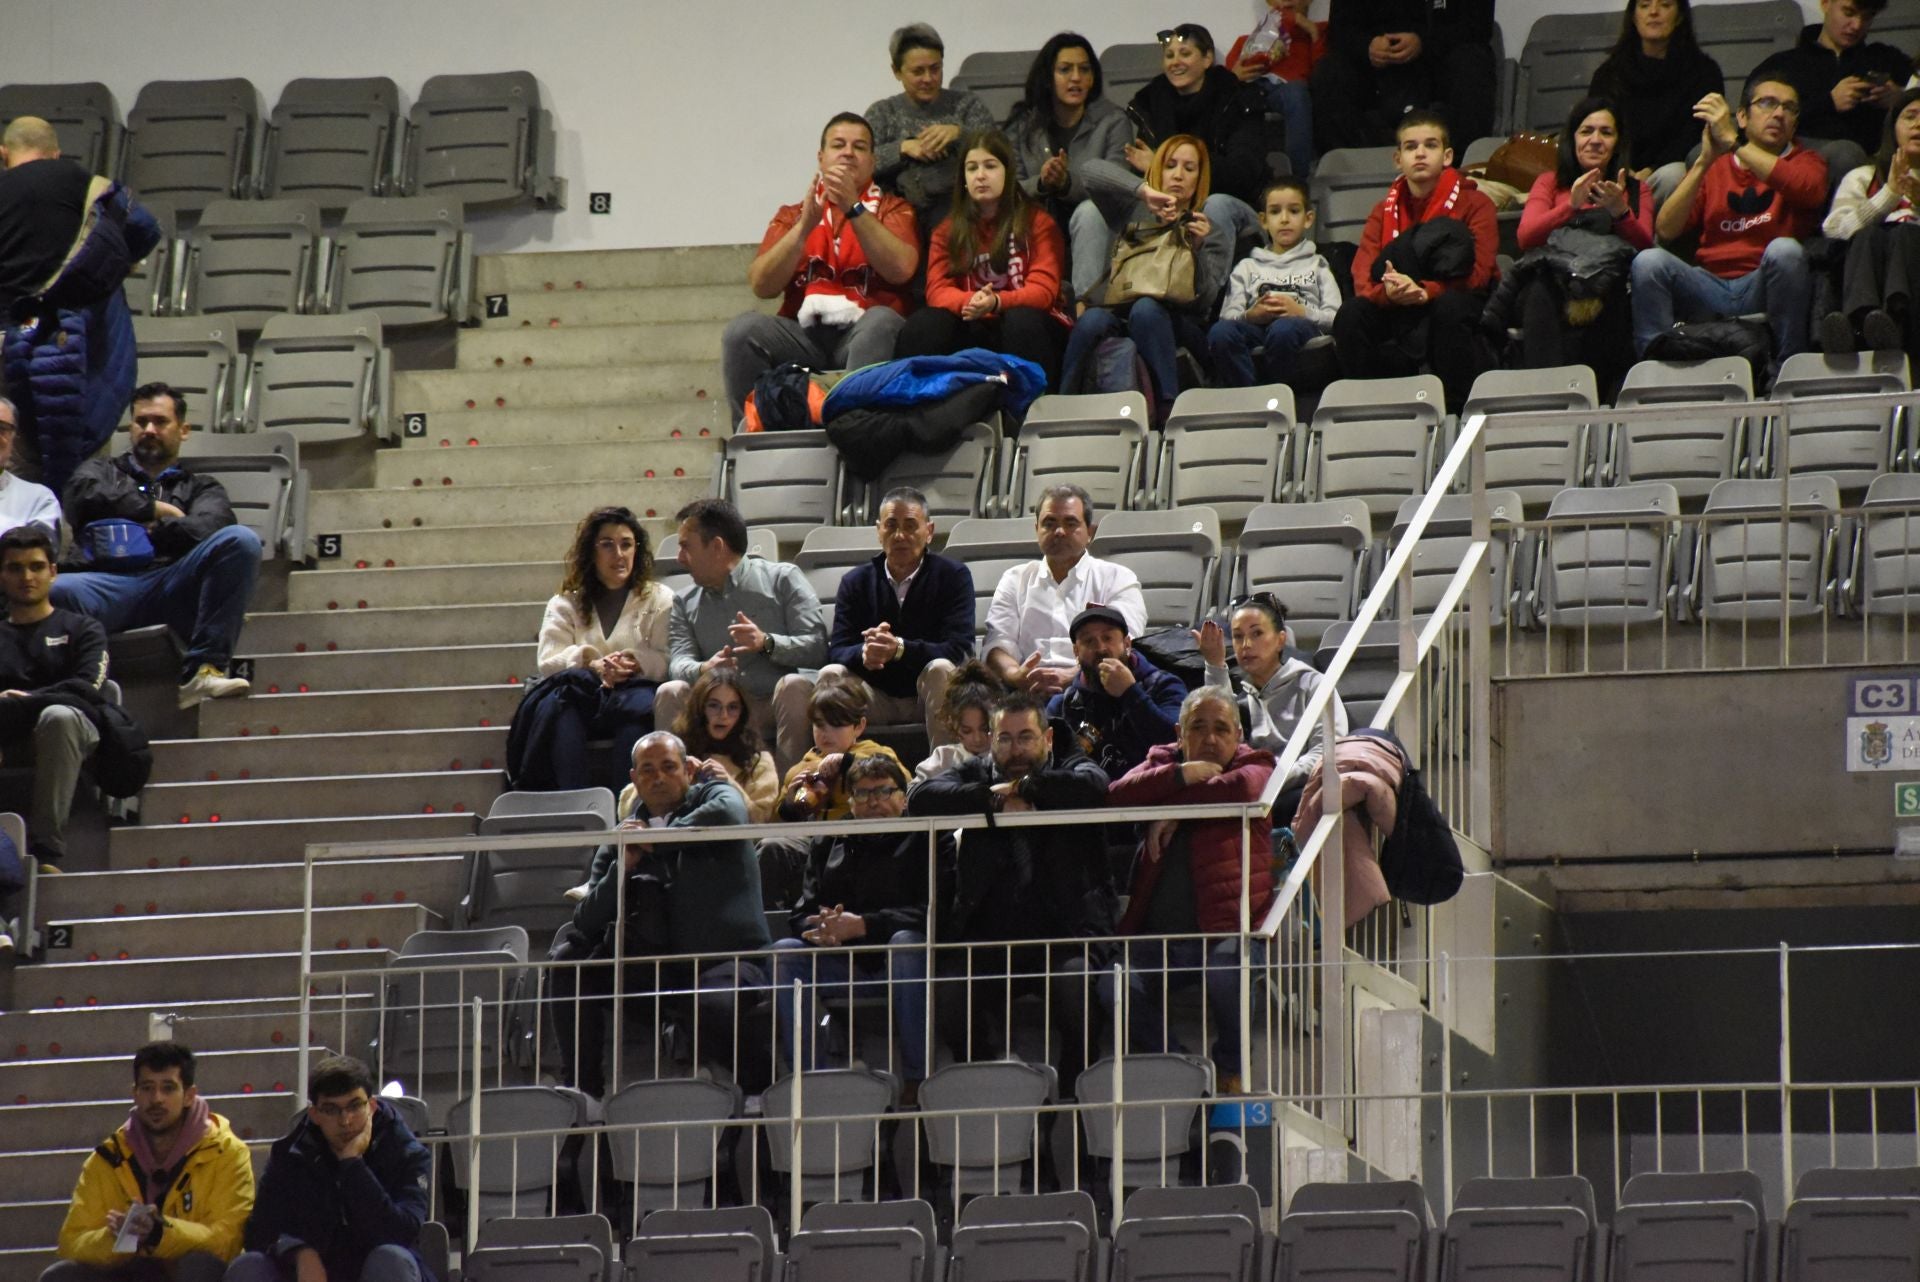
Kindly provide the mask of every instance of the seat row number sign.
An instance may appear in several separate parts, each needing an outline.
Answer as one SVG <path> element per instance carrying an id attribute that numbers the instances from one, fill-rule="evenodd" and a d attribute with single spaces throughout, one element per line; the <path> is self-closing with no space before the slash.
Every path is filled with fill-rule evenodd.
<path id="1" fill-rule="evenodd" d="M 1848 772 L 1920 773 L 1920 677 L 1904 672 L 1849 677 L 1845 753 Z M 1920 816 L 1920 804 L 1911 810 L 1903 808 L 1902 793 L 1896 793 L 1897 814 Z"/>

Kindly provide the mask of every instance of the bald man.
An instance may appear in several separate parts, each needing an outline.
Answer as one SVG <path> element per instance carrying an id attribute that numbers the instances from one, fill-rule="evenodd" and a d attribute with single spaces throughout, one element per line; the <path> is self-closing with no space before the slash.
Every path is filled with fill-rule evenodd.
<path id="1" fill-rule="evenodd" d="M 91 175 L 79 164 L 61 157 L 56 130 L 43 119 L 27 116 L 14 119 L 0 136 L 0 215 L 0 317 L 9 316 L 13 303 L 44 286 L 71 250 L 85 213 Z"/>

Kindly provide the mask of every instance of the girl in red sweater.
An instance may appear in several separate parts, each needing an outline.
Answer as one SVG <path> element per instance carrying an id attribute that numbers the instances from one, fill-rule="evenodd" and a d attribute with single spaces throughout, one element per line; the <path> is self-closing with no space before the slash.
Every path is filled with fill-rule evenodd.
<path id="1" fill-rule="evenodd" d="M 951 214 L 933 230 L 929 250 L 925 306 L 909 318 L 896 343 L 895 356 L 946 355 L 968 347 L 983 347 L 1034 362 L 1045 371 L 1049 387 L 1057 387 L 1070 319 L 1060 305 L 1065 243 L 1057 223 L 1024 193 L 1017 181 L 1013 147 L 1000 131 L 978 131 L 964 140 Z"/>

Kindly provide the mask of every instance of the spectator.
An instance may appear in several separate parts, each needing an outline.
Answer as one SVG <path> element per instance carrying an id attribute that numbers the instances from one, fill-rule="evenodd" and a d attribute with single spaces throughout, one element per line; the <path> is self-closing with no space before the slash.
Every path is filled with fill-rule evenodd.
<path id="1" fill-rule="evenodd" d="M 943 696 L 957 664 L 965 661 L 973 649 L 975 604 L 973 579 L 966 564 L 928 551 L 936 530 L 923 493 L 910 487 L 898 487 L 882 496 L 875 525 L 881 552 L 843 575 L 837 590 L 827 665 L 819 679 L 836 678 L 865 687 L 872 710 L 883 725 L 923 720 L 932 746 L 952 738 L 938 715 Z"/>
<path id="2" fill-rule="evenodd" d="M 1089 495 L 1078 484 L 1059 483 L 1044 489 L 1036 505 L 1036 533 L 1042 557 L 1005 572 L 998 583 L 988 612 L 983 655 L 987 667 L 1007 685 L 1045 699 L 1065 689 L 1077 671 L 1069 630 L 1070 622 L 1091 603 L 1113 606 L 1127 621 L 1129 635 L 1145 630 L 1145 605 L 1138 578 L 1132 570 L 1086 553 L 1096 528 Z"/>
<path id="3" fill-rule="evenodd" d="M 1518 229 L 1518 245 L 1526 254 L 1499 292 L 1516 294 L 1509 318 L 1521 327 L 1520 366 L 1531 369 L 1582 363 L 1593 367 L 1611 399 L 1630 363 L 1632 328 L 1627 285 L 1633 253 L 1652 247 L 1656 200 L 1631 170 L 1631 141 L 1612 102 L 1588 97 L 1575 104 L 1560 138 L 1557 170 L 1541 174 L 1531 187 Z M 1570 257 L 1584 268 L 1578 281 L 1555 263 Z M 1550 246 L 1558 247 L 1554 259 L 1541 252 Z"/>
<path id="4" fill-rule="evenodd" d="M 60 535 L 60 515 L 59 500 L 49 489 L 9 470 L 18 441 L 19 411 L 11 400 L 0 395 L 0 533 L 26 525 L 36 525 L 44 529 L 57 542 Z"/>
<path id="5" fill-rule="evenodd" d="M 867 727 L 868 698 L 864 684 L 824 678 L 813 690 L 809 702 L 809 716 L 814 746 L 784 776 L 779 818 L 791 822 L 845 819 L 852 814 L 846 771 L 853 761 L 876 755 L 899 764 L 891 748 L 862 737 Z"/>
<path id="6" fill-rule="evenodd" d="M 62 496 L 66 518 L 77 542 L 76 570 L 57 578 L 51 595 L 54 606 L 92 615 L 111 633 L 163 623 L 188 641 L 177 702 L 183 711 L 207 699 L 245 695 L 249 682 L 227 674 L 261 564 L 262 542 L 253 530 L 236 522 L 226 490 L 218 480 L 178 466 L 179 453 L 191 430 L 184 395 L 165 384 L 152 383 L 134 391 L 127 454 L 90 459 L 75 471 Z M 89 551 L 122 546 L 121 536 L 132 536 L 121 557 L 89 561 Z M 95 522 L 117 522 L 94 531 Z"/>
<path id="7" fill-rule="evenodd" d="M 752 724 L 751 698 L 743 687 L 738 668 L 718 667 L 705 672 L 694 682 L 682 709 L 669 728 L 682 739 L 688 753 L 719 768 L 740 787 L 746 799 L 749 823 L 757 825 L 772 821 L 778 802 L 779 778 L 772 754 L 762 749 L 760 736 Z M 629 812 L 637 796 L 630 784 L 621 797 L 621 812 Z"/>
<path id="8" fill-rule="evenodd" d="M 1315 158 L 1309 85 L 1312 70 L 1326 50 L 1325 23 L 1314 23 L 1308 15 L 1309 0 L 1267 0 L 1268 7 L 1250 34 L 1237 40 L 1226 60 L 1226 67 L 1245 83 L 1254 84 L 1264 92 L 1268 111 L 1283 117 L 1286 150 L 1293 176 L 1303 179 L 1311 172 Z"/>
<path id="9" fill-rule="evenodd" d="M 1821 153 L 1830 177 L 1837 178 L 1867 163 L 1881 141 L 1884 121 L 1914 70 L 1913 59 L 1892 45 L 1867 40 L 1874 21 L 1885 8 L 1888 0 L 1820 0 L 1821 22 L 1804 27 L 1796 44 L 1765 59 L 1753 73 L 1752 81 L 1769 79 L 1793 85 L 1802 108 L 1797 136 L 1800 147 Z"/>
<path id="10" fill-rule="evenodd" d="M 1856 336 L 1863 337 L 1868 350 L 1920 350 L 1913 329 L 1912 297 L 1920 283 L 1920 244 L 1915 235 L 1920 202 L 1920 89 L 1905 90 L 1888 116 L 1884 139 L 1874 163 L 1856 168 L 1843 178 L 1821 230 L 1831 240 L 1849 242 L 1842 280 L 1841 311 L 1827 313 L 1820 325 L 1821 346 L 1828 354 L 1856 351 Z"/>
<path id="11" fill-rule="evenodd" d="M 790 914 L 791 936 L 777 941 L 772 961 L 779 1037 L 790 1063 L 796 1001 L 791 987 L 797 978 L 803 987 L 801 1023 L 810 1045 L 805 1067 L 814 1070 L 832 1067 L 832 1057 L 820 1036 L 815 994 L 821 988 L 853 999 L 876 991 L 881 981 L 893 1016 L 892 1035 L 898 1046 L 903 1105 L 913 1106 L 927 1069 L 927 912 L 931 886 L 926 839 L 919 833 L 854 833 L 814 838 L 807 854 L 803 886 Z M 873 755 L 851 761 L 846 772 L 854 820 L 895 820 L 905 813 L 908 779 L 892 756 Z M 953 859 L 952 840 L 942 835 L 935 858 L 943 868 Z M 847 944 L 891 944 L 890 952 L 845 952 Z M 855 974 L 868 984 L 853 984 Z"/>
<path id="12" fill-rule="evenodd" d="M 1023 102 L 1014 110 L 1007 129 L 1018 150 L 1019 184 L 1029 197 L 1039 200 L 1057 225 L 1068 229 L 1071 295 L 1083 305 L 1105 272 L 1112 246 L 1112 223 L 1130 207 L 1141 180 L 1126 163 L 1126 149 L 1133 128 L 1122 110 L 1102 97 L 1103 75 L 1094 49 L 1084 36 L 1065 31 L 1049 39 L 1036 56 L 1029 73 Z"/>
<path id="13" fill-rule="evenodd" d="M 638 738 L 654 728 L 654 692 L 667 674 L 667 647 L 673 592 L 653 580 L 650 543 L 638 517 L 624 507 L 602 507 L 589 514 L 576 530 L 559 593 L 548 601 L 538 643 L 537 664 L 543 679 L 530 693 L 515 716 L 515 740 L 524 727 L 526 740 L 514 786 L 534 790 L 571 790 L 619 778 Z M 611 749 L 605 762 L 588 761 L 588 742 L 593 739 L 611 739 Z"/>
<path id="14" fill-rule="evenodd" d="M 1174 740 L 1184 687 L 1177 677 L 1154 666 L 1131 646 L 1126 620 L 1118 610 L 1106 605 L 1090 605 L 1074 618 L 1068 632 L 1079 670 L 1072 684 L 1048 702 L 1048 719 L 1065 725 L 1074 737 L 1079 752 L 1097 763 L 1111 777 L 1116 777 L 1144 761 L 1151 747 Z"/>
<path id="15" fill-rule="evenodd" d="M 422 1223 L 430 1217 L 429 1192 L 432 1158 L 389 1102 L 379 1098 L 377 1085 L 365 1063 L 346 1056 L 329 1056 L 316 1063 L 308 1083 L 309 1104 L 288 1133 L 275 1142 L 245 1231 L 246 1250 L 227 1271 L 227 1282 L 303 1282 L 312 1276 L 342 1282 L 438 1282 L 414 1250 Z"/>
<path id="16" fill-rule="evenodd" d="M 1489 290 L 1497 278 L 1498 229 L 1493 204 L 1455 167 L 1448 126 L 1431 112 L 1414 111 L 1398 124 L 1394 162 L 1401 175 L 1368 217 L 1352 270 L 1355 293 L 1338 308 L 1333 329 L 1342 368 L 1348 377 L 1386 377 L 1416 374 L 1423 359 L 1442 378 L 1449 406 L 1463 405 L 1474 378 L 1488 363 L 1476 330 Z"/>
<path id="17" fill-rule="evenodd" d="M 1220 385 L 1242 387 L 1264 383 L 1294 383 L 1297 353 L 1309 342 L 1329 332 L 1342 299 L 1337 277 L 1308 234 L 1314 224 L 1314 208 L 1304 180 L 1286 177 L 1268 185 L 1261 198 L 1261 222 L 1271 247 L 1257 247 L 1232 270 L 1221 314 L 1206 338 Z"/>
<path id="18" fill-rule="evenodd" d="M 874 172 L 882 184 L 908 201 L 924 226 L 929 226 L 950 201 L 956 182 L 953 147 L 963 135 L 995 129 L 997 123 L 987 106 L 971 93 L 944 88 L 944 45 L 936 29 L 922 22 L 895 29 L 888 41 L 892 70 L 903 92 L 870 104 L 865 116 L 872 125 Z"/>
<path id="19" fill-rule="evenodd" d="M 1724 94 L 1724 79 L 1718 63 L 1698 47 L 1688 0 L 1627 0 L 1618 41 L 1592 78 L 1587 94 L 1616 103 L 1619 132 L 1631 139 L 1636 175 L 1652 187 L 1654 208 L 1676 187 L 1699 140 L 1693 106 L 1709 94 Z"/>
<path id="20" fill-rule="evenodd" d="M 1037 941 L 1094 941 L 1113 934 L 1114 900 L 1102 843 L 1087 841 L 1084 825 L 997 826 L 966 831 L 959 847 L 951 897 L 941 930 L 942 940 L 1003 947 L 976 947 L 944 960 L 953 980 L 941 986 L 943 1029 L 970 1029 L 972 1044 L 958 1047 L 959 1059 L 988 1059 L 1009 1051 L 1008 1011 L 1015 991 L 1035 989 L 1030 977 L 1042 976 L 1061 1035 L 1062 1059 L 1056 1065 L 1061 1083 L 1072 1083 L 1086 1062 L 1089 1000 L 1085 973 L 1104 964 L 1107 951 L 1098 943 L 1043 943 Z M 974 757 L 911 787 L 906 810 L 910 815 L 997 815 L 1096 808 L 1105 804 L 1108 776 L 1063 738 L 1056 752 L 1056 735 L 1035 695 L 1015 690 L 995 709 L 990 756 Z M 971 1021 L 962 997 L 971 1000 Z"/>
<path id="21" fill-rule="evenodd" d="M 160 242 L 160 227 L 123 187 L 62 158 L 56 131 L 43 119 L 24 115 L 9 122 L 0 142 L 0 317 L 5 317 L 4 381 L 20 407 L 25 455 L 14 467 L 61 494 L 77 466 L 110 440 L 136 380 L 136 349 L 130 313 L 121 289 L 128 274 Z"/>
<path id="22" fill-rule="evenodd" d="M 980 660 L 971 660 L 955 671 L 946 688 L 937 713 L 947 741 L 936 744 L 915 770 L 915 781 L 926 779 L 969 758 L 986 755 L 990 751 L 992 711 L 1007 691 L 1006 685 Z"/>
<path id="23" fill-rule="evenodd" d="M 625 967 L 624 992 L 670 1006 L 686 1004 L 660 994 L 697 989 L 696 1011 L 686 1012 L 698 1029 L 693 1059 L 723 1062 L 734 1053 L 733 1076 L 748 1093 L 757 1093 L 770 1079 L 770 1062 L 760 1038 L 736 1038 L 735 1019 L 750 990 L 764 988 L 767 976 L 756 956 L 770 946 L 753 843 L 743 838 L 730 841 L 601 846 L 593 855 L 588 892 L 554 942 L 554 961 L 617 960 Z M 688 756 L 676 735 L 656 730 L 636 743 L 631 774 L 637 802 L 621 827 L 691 829 L 744 825 L 748 821 L 744 796 L 721 769 Z M 551 970 L 562 1058 L 573 1066 L 561 1076 L 596 1098 L 606 1093 L 605 1051 L 614 975 L 610 966 L 561 966 Z M 628 879 L 626 948 L 622 953 L 616 924 L 622 876 Z M 685 954 L 705 954 L 696 962 L 670 960 Z M 651 891 L 633 880 L 638 873 L 651 879 Z M 651 1027 L 663 1027 L 657 1010 Z"/>
<path id="24" fill-rule="evenodd" d="M 1817 152 L 1796 147 L 1792 141 L 1799 107 L 1795 88 L 1782 80 L 1750 79 L 1737 118 L 1720 95 L 1709 95 L 1696 105 L 1695 116 L 1703 122 L 1703 150 L 1657 213 L 1656 231 L 1666 242 L 1692 231 L 1700 235 L 1692 264 L 1657 246 L 1634 259 L 1631 281 L 1636 356 L 1644 356 L 1651 341 L 1670 330 L 1674 321 L 1733 316 L 1764 309 L 1775 340 L 1770 376 L 1786 358 L 1806 348 L 1810 286 L 1807 262 L 1798 238 L 1812 234 L 1827 196 L 1826 164 Z"/>
<path id="25" fill-rule="evenodd" d="M 248 1147 L 196 1092 L 194 1052 L 180 1043 L 160 1042 L 142 1046 L 133 1056 L 133 1107 L 127 1120 L 93 1149 L 83 1164 L 58 1240 L 59 1261 L 41 1274 L 41 1282 L 110 1282 L 114 1279 L 166 1279 L 170 1282 L 220 1282 L 228 1263 L 239 1251 L 256 1190 Z M 123 1240 L 135 1246 L 131 1252 L 115 1249 Z"/>
<path id="26" fill-rule="evenodd" d="M 1395 140 L 1402 118 L 1409 113 L 1440 112 L 1459 138 L 1471 140 L 1493 133 L 1495 91 L 1499 78 L 1492 50 L 1495 5 L 1489 0 L 1332 0 L 1326 21 L 1329 47 L 1316 63 L 1311 80 L 1316 142 L 1321 155 L 1335 148 L 1385 145 Z"/>
<path id="27" fill-rule="evenodd" d="M 962 182 L 952 196 L 952 213 L 935 228 L 929 247 L 926 305 L 909 318 L 896 343 L 897 356 L 948 355 L 967 347 L 983 347 L 1031 361 L 1045 372 L 1049 386 L 1059 386 L 1060 359 L 1071 320 L 1063 306 L 1061 280 L 1066 248 L 1058 224 L 1015 182 L 1013 148 L 1003 133 L 991 130 L 967 136 L 959 148 Z"/>
<path id="28" fill-rule="evenodd" d="M 679 562 L 691 575 L 695 584 L 676 596 L 669 624 L 669 681 L 655 692 L 655 723 L 674 723 L 685 705 L 690 681 L 717 668 L 737 668 L 760 736 L 774 735 L 776 764 L 790 764 L 806 752 L 806 702 L 814 679 L 802 671 L 817 668 L 825 657 L 827 635 L 818 600 L 804 574 L 792 565 L 747 556 L 747 529 L 735 508 L 724 500 L 706 499 L 689 503 L 678 512 Z"/>
<path id="29" fill-rule="evenodd" d="M 723 375 L 733 424 L 742 420 L 746 397 L 761 374 L 788 361 L 818 368 L 857 368 L 891 359 L 908 306 L 908 288 L 919 262 L 920 240 L 913 210 L 902 198 L 884 194 L 874 182 L 874 131 L 864 118 L 846 111 L 831 118 L 822 134 L 816 171 L 801 202 L 779 208 L 748 271 L 748 284 L 757 298 L 783 300 L 777 316 L 750 310 L 731 321 L 722 337 Z"/>
<path id="30" fill-rule="evenodd" d="M 80 770 L 99 744 L 98 709 L 103 702 L 108 663 L 106 632 L 95 619 L 50 605 L 48 597 L 57 573 L 54 546 L 43 528 L 29 524 L 0 535 L 0 589 L 7 599 L 7 624 L 0 631 L 0 758 L 11 764 L 33 763 L 33 797 L 29 828 L 29 848 L 34 857 L 57 868 L 66 854 L 65 831 Z"/>
<path id="31" fill-rule="evenodd" d="M 1240 1093 L 1239 967 L 1242 886 L 1249 902 L 1248 925 L 1257 927 L 1274 894 L 1268 846 L 1270 817 L 1261 811 L 1257 819 L 1158 820 L 1145 827 L 1122 933 L 1161 936 L 1223 935 L 1219 941 L 1153 938 L 1127 944 L 1130 997 L 1129 1040 L 1135 1053 L 1177 1050 L 1161 993 L 1167 974 L 1204 969 L 1204 984 L 1214 1035 L 1211 1053 L 1220 1075 L 1220 1095 Z M 1179 710 L 1179 743 L 1154 746 L 1145 761 L 1109 785 L 1108 800 L 1114 807 L 1137 808 L 1258 802 L 1275 768 L 1272 754 L 1242 742 L 1240 715 L 1231 689 L 1208 685 L 1188 693 Z M 1102 977 L 1102 996 L 1111 1002 L 1113 980 Z"/>
<path id="32" fill-rule="evenodd" d="M 1205 341 L 1205 322 L 1225 278 L 1227 264 L 1222 254 L 1211 253 L 1209 242 L 1220 231 L 1199 207 L 1205 202 L 1210 178 L 1207 147 L 1192 135 L 1176 135 L 1160 145 L 1151 162 L 1145 194 L 1128 219 L 1128 234 L 1147 235 L 1170 225 L 1194 258 L 1192 300 L 1144 296 L 1121 303 L 1088 307 L 1074 325 L 1067 343 L 1059 389 L 1070 392 L 1083 388 L 1087 364 L 1103 338 L 1131 335 L 1152 379 L 1157 416 L 1162 419 L 1179 390 L 1178 348 L 1199 348 Z M 1231 239 L 1218 242 L 1230 254 Z"/>

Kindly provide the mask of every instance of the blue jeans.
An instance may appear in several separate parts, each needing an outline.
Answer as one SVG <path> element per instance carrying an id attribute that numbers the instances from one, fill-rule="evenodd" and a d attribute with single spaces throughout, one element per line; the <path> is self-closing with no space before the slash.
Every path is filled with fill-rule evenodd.
<path id="1" fill-rule="evenodd" d="M 925 935 L 904 929 L 893 934 L 888 942 L 897 948 L 883 959 L 879 954 L 852 954 L 840 949 L 819 949 L 798 938 L 777 940 L 773 957 L 775 1000 L 781 1044 L 789 1062 L 793 1059 L 792 1030 L 796 1005 L 793 985 L 796 978 L 802 984 L 804 1008 L 801 1019 L 809 1041 L 808 1070 L 831 1068 L 830 1057 L 820 1038 L 816 991 L 822 987 L 843 989 L 848 996 L 874 995 L 883 981 L 889 983 L 902 1080 L 917 1083 L 926 1077 L 927 1001 Z M 852 983 L 852 970 L 860 971 L 861 983 Z"/>
<path id="2" fill-rule="evenodd" d="M 188 641 L 181 681 L 191 680 L 203 663 L 224 670 L 231 661 L 260 567 L 263 546 L 256 532 L 238 523 L 214 532 L 177 561 L 132 575 L 90 571 L 61 574 L 54 579 L 49 599 L 55 607 L 78 611 L 100 620 L 108 634 L 161 623 Z"/>
<path id="3" fill-rule="evenodd" d="M 1163 1000 L 1169 977 L 1174 987 L 1192 987 L 1196 971 L 1203 971 L 1208 1026 L 1213 1034 L 1211 1057 L 1221 1072 L 1238 1073 L 1240 1060 L 1238 936 L 1229 936 L 1215 940 L 1142 938 L 1126 944 L 1130 1012 L 1128 1040 L 1132 1053 L 1178 1052 L 1182 1050 L 1163 1011 Z M 1110 972 L 1099 980 L 1101 1000 L 1111 1009 L 1116 994 Z M 1255 983 L 1265 957 L 1264 943 L 1255 939 L 1251 956 Z"/>
<path id="4" fill-rule="evenodd" d="M 1212 356 L 1216 381 L 1224 387 L 1246 387 L 1272 382 L 1291 383 L 1295 354 L 1322 331 L 1304 316 L 1282 316 L 1265 323 L 1237 319 L 1217 321 L 1208 332 L 1207 343 Z"/>
<path id="5" fill-rule="evenodd" d="M 1124 335 L 1132 338 L 1154 381 L 1154 397 L 1163 402 L 1171 402 L 1179 392 L 1177 349 L 1184 343 L 1191 348 L 1201 347 L 1205 336 L 1199 324 L 1184 312 L 1172 309 L 1157 299 L 1135 300 L 1124 314 L 1102 307 L 1091 308 L 1077 320 L 1069 337 L 1063 362 L 1061 390 L 1069 393 L 1085 390 L 1082 384 L 1085 367 L 1101 340 Z"/>
<path id="6" fill-rule="evenodd" d="M 1642 357 L 1650 343 L 1677 322 L 1739 315 L 1764 310 L 1774 336 L 1773 371 L 1787 358 L 1806 349 L 1812 283 L 1804 251 L 1799 241 L 1783 235 L 1768 243 L 1758 268 L 1742 277 L 1722 278 L 1657 247 L 1639 252 L 1632 264 L 1632 305 L 1635 354 Z"/>
<path id="7" fill-rule="evenodd" d="M 1266 93 L 1268 109 L 1284 118 L 1285 139 L 1284 148 L 1294 176 L 1304 180 L 1311 170 L 1315 157 L 1313 142 L 1311 96 L 1308 82 L 1303 80 L 1289 81 L 1267 79 L 1262 82 Z"/>
<path id="8" fill-rule="evenodd" d="M 420 1282 L 421 1274 L 417 1261 L 407 1248 L 391 1244 L 377 1247 L 366 1257 L 359 1274 L 358 1282 Z M 225 1273 L 225 1282 L 287 1282 L 295 1276 L 290 1258 L 285 1265 L 262 1253 L 246 1252 L 235 1259 Z M 350 1279 L 330 1278 L 328 1282 L 354 1282 Z"/>

